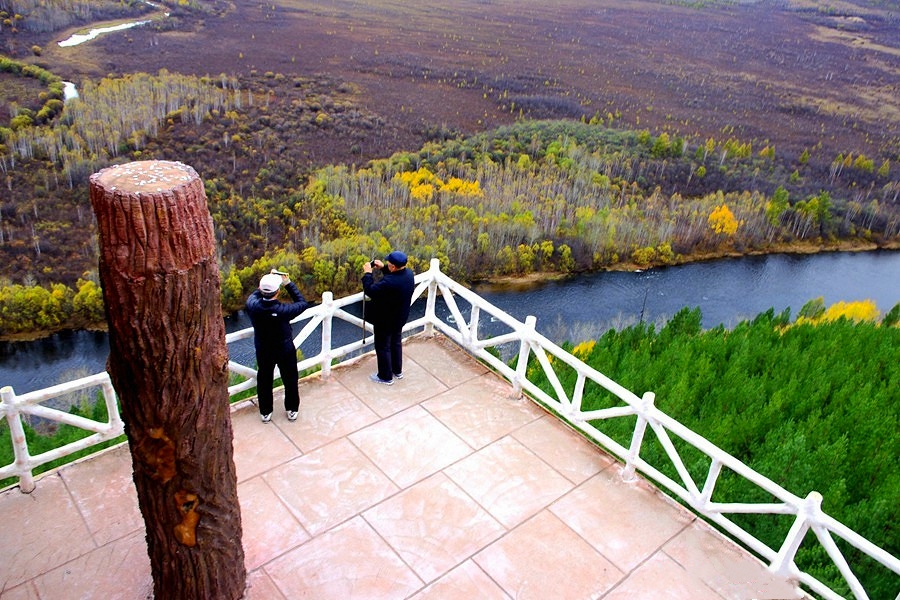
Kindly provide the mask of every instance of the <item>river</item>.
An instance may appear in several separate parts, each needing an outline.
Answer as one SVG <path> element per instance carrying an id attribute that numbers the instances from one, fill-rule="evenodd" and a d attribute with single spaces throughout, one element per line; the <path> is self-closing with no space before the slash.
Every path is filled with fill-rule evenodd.
<path id="1" fill-rule="evenodd" d="M 793 317 L 810 300 L 822 296 L 827 306 L 839 301 L 873 300 L 884 313 L 900 302 L 900 252 L 892 251 L 824 253 L 809 255 L 773 255 L 719 260 L 637 272 L 605 272 L 540 283 L 526 288 L 481 286 L 475 290 L 493 304 L 523 321 L 529 315 L 536 315 L 538 331 L 556 342 L 594 339 L 610 328 L 620 328 L 640 321 L 661 322 L 685 306 L 701 308 L 704 328 L 724 324 L 727 328 L 773 307 L 777 313 L 789 307 Z M 101 332 L 66 332 L 38 341 L 0 343 L 0 386 L 10 385 L 20 394 L 104 370 L 108 351 L 107 334 Z M 234 359 L 245 364 L 253 364 L 252 340 L 228 348 Z M 346 343 L 361 331 L 335 319 L 335 343 Z M 242 313 L 225 319 L 228 332 L 250 326 L 247 317 Z M 314 340 L 304 351 L 309 355 L 319 352 Z M 490 333 L 489 321 L 480 330 Z"/>

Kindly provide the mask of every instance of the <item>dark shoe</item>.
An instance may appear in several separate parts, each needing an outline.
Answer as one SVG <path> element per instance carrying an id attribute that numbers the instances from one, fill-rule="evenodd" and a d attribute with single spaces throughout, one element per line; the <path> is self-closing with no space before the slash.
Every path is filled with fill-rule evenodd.
<path id="1" fill-rule="evenodd" d="M 379 384 L 388 385 L 393 385 L 393 380 L 384 380 L 380 378 L 377 374 L 373 374 L 368 378 L 372 381 Z"/>

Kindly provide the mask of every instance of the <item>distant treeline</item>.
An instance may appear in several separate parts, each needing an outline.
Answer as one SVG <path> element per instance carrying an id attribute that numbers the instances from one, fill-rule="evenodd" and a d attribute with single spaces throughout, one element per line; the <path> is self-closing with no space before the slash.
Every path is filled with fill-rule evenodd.
<path id="1" fill-rule="evenodd" d="M 635 393 L 654 392 L 656 407 L 802 499 L 812 490 L 824 495 L 823 510 L 892 555 L 900 557 L 900 538 L 896 530 L 900 517 L 900 471 L 896 467 L 900 446 L 896 425 L 900 420 L 896 393 L 900 375 L 900 327 L 900 304 L 879 325 L 867 317 L 874 309 L 870 302 L 835 305 L 826 309 L 820 299 L 807 304 L 792 323 L 789 309 L 779 315 L 770 310 L 727 331 L 723 326 L 703 331 L 700 310 L 683 309 L 661 327 L 643 323 L 618 332 L 610 330 L 598 340 L 566 347 L 585 362 Z M 842 541 L 835 540 L 871 598 L 894 598 L 898 591 L 898 576 Z M 816 538 L 810 532 L 797 554 L 796 565 L 823 581 L 843 597 L 854 596 Z M 733 515 L 729 517 L 769 547 L 779 549 L 794 520 L 792 515 Z M 772 503 L 770 495 L 724 469 L 712 498 L 712 502 Z M 648 428 L 640 456 L 677 481 L 679 477 L 654 434 Z M 635 417 L 597 422 L 596 427 L 627 448 L 630 444 Z M 676 443 L 692 477 L 701 487 L 709 468 L 709 459 Z M 622 404 L 600 387 L 586 387 L 582 410 L 591 411 Z M 528 378 L 554 393 L 535 359 Z M 576 375 L 560 368 L 560 380 L 567 389 L 573 389 Z"/>

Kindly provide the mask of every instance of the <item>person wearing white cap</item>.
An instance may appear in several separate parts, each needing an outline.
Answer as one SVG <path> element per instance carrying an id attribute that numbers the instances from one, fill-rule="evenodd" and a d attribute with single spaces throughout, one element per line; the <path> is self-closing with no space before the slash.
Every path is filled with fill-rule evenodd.
<path id="1" fill-rule="evenodd" d="M 274 270 L 261 278 L 258 289 L 251 294 L 246 303 L 246 309 L 254 329 L 254 343 L 257 360 L 257 387 L 258 405 L 262 421 L 266 423 L 271 421 L 273 410 L 273 394 L 274 370 L 278 365 L 284 389 L 284 406 L 289 422 L 297 419 L 299 407 L 297 356 L 290 321 L 299 315 L 310 306 L 288 275 Z M 291 298 L 293 302 L 282 302 L 276 297 L 282 285 Z"/>
<path id="2" fill-rule="evenodd" d="M 372 301 L 366 318 L 373 324 L 374 340 L 378 372 L 369 376 L 373 382 L 386 385 L 392 385 L 394 379 L 402 379 L 402 329 L 409 317 L 411 301 L 415 288 L 414 273 L 407 266 L 408 258 L 402 251 L 392 251 L 383 261 L 375 260 L 364 264 L 362 282 L 364 292 Z M 382 278 L 376 282 L 373 273 L 374 267 L 382 271 Z"/>

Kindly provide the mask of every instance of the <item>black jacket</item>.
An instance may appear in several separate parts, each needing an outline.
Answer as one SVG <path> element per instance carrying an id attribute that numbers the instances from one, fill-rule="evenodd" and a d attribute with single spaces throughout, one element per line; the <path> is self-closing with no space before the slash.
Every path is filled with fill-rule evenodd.
<path id="1" fill-rule="evenodd" d="M 282 303 L 276 298 L 266 299 L 259 290 L 254 291 L 247 300 L 246 309 L 254 329 L 254 342 L 257 355 L 263 354 L 273 356 L 283 352 L 294 352 L 293 335 L 290 321 L 299 315 L 310 306 L 305 300 L 296 285 L 292 282 L 288 282 L 284 287 L 294 301 L 290 303 Z"/>
<path id="2" fill-rule="evenodd" d="M 364 292 L 371 300 L 366 307 L 366 320 L 377 326 L 384 326 L 396 331 L 402 329 L 409 316 L 411 300 L 415 289 L 414 273 L 408 267 L 392 273 L 386 265 L 382 270 L 383 278 L 375 283 L 373 274 L 367 273 L 362 276 L 362 283 Z"/>

